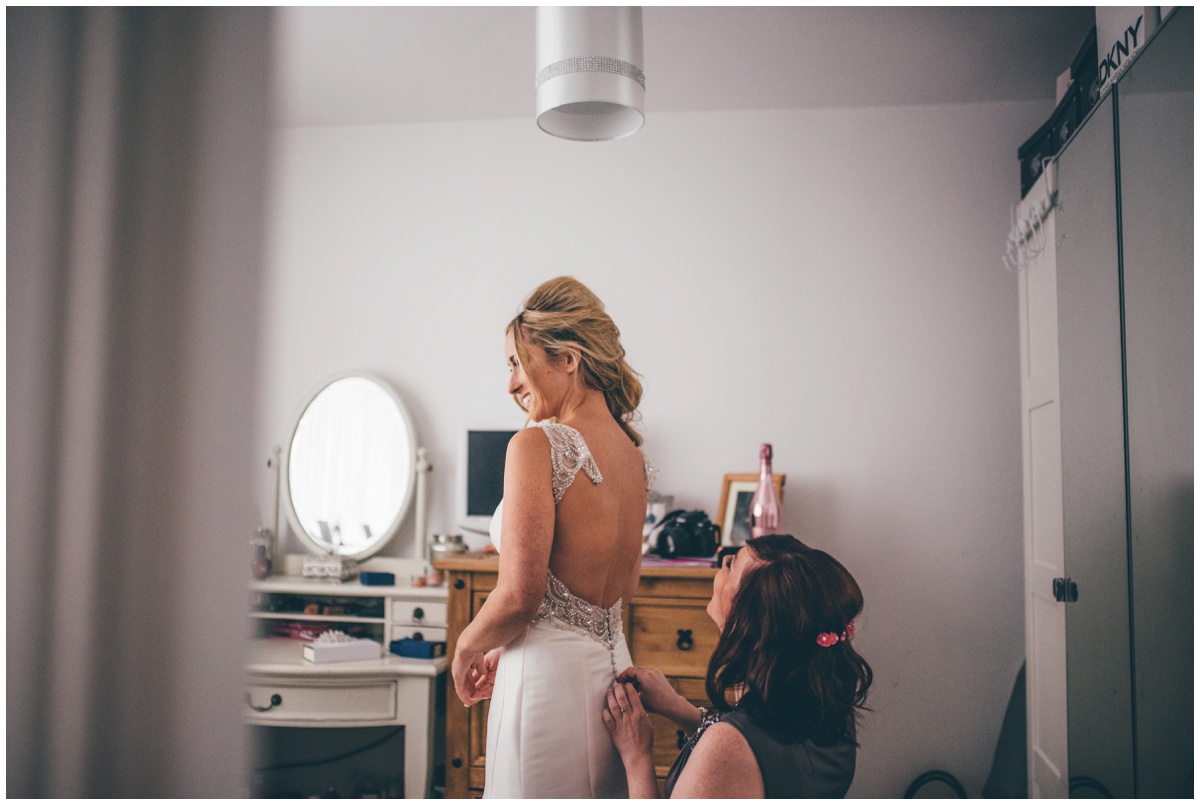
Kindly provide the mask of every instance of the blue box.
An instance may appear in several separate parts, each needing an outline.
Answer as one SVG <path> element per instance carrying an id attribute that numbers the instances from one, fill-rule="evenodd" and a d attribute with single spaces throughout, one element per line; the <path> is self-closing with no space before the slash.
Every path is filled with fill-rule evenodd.
<path id="1" fill-rule="evenodd" d="M 444 656 L 446 649 L 446 643 L 403 638 L 389 642 L 389 651 L 397 656 L 428 659 Z"/>
<path id="2" fill-rule="evenodd" d="M 362 571 L 360 574 L 360 581 L 363 585 L 382 586 L 394 586 L 395 582 L 395 575 L 389 572 L 369 571 Z"/>

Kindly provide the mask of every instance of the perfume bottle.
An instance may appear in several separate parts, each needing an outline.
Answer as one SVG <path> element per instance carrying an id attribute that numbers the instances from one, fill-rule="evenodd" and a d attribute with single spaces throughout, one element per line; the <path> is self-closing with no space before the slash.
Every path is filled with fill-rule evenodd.
<path id="1" fill-rule="evenodd" d="M 251 572 L 253 577 L 258 580 L 263 580 L 269 577 L 272 571 L 272 560 L 270 555 L 271 533 L 270 529 L 260 528 L 255 530 L 255 537 L 250 541 L 255 553 L 251 565 Z"/>
<path id="2" fill-rule="evenodd" d="M 780 501 L 774 482 L 772 470 L 772 446 L 768 443 L 763 443 L 760 449 L 760 477 L 751 504 L 750 521 L 752 538 L 779 533 L 781 508 Z"/>

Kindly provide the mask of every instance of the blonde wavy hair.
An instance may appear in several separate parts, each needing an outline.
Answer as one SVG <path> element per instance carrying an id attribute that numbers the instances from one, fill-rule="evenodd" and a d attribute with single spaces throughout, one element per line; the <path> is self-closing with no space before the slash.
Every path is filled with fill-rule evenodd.
<path id="1" fill-rule="evenodd" d="M 531 293 L 520 312 L 508 325 L 505 332 L 513 334 L 516 353 L 523 366 L 528 366 L 529 344 L 541 347 L 552 360 L 568 347 L 580 352 L 580 375 L 585 385 L 603 393 L 608 409 L 635 445 L 642 446 L 642 437 L 630 424 L 638 418 L 637 409 L 644 390 L 638 376 L 625 360 L 625 351 L 620 342 L 620 332 L 597 296 L 582 283 L 570 276 L 561 276 L 545 282 Z M 514 396 L 519 407 L 528 412 L 524 405 Z"/>

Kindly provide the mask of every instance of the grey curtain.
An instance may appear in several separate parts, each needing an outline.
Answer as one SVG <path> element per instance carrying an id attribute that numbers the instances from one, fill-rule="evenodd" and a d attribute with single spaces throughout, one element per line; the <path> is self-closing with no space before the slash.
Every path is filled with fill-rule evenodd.
<path id="1" fill-rule="evenodd" d="M 250 531 L 258 522 L 252 491 L 260 462 L 253 449 L 270 108 L 271 18 L 266 9 L 7 8 L 7 792 L 8 797 L 152 797 L 237 796 L 246 794 L 245 733 L 239 721 Z"/>

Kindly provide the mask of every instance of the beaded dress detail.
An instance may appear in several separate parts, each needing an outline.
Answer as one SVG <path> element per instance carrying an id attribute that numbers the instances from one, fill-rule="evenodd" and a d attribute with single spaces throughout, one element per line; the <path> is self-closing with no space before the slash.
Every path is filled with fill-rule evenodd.
<path id="1" fill-rule="evenodd" d="M 620 599 L 610 608 L 606 610 L 573 594 L 553 573 L 548 572 L 547 588 L 535 619 L 539 621 L 549 621 L 554 627 L 572 631 L 595 640 L 611 650 L 623 639 L 622 620 L 622 603 Z"/>
<path id="2" fill-rule="evenodd" d="M 599 485 L 604 479 L 581 434 L 573 428 L 561 424 L 545 422 L 539 424 L 550 442 L 553 472 L 552 477 L 552 487 L 555 503 L 558 504 L 580 470 L 584 471 L 595 485 Z"/>

